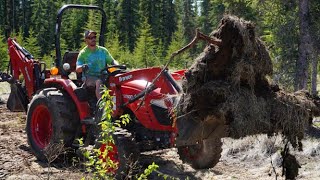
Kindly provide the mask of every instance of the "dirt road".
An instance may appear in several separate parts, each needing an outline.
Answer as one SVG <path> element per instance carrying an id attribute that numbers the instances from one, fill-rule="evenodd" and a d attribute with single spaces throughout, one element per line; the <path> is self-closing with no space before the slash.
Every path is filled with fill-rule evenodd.
<path id="1" fill-rule="evenodd" d="M 234 140 L 227 138 L 223 139 L 223 148 L 222 157 L 217 165 L 213 168 L 206 170 L 194 170 L 188 165 L 182 163 L 178 156 L 175 148 L 158 151 L 143 153 L 138 164 L 144 168 L 153 162 L 160 166 L 159 172 L 169 175 L 177 179 L 260 179 L 276 179 L 275 170 L 277 174 L 277 179 L 284 179 L 281 175 L 281 167 L 280 169 L 281 160 L 279 151 L 281 147 L 281 138 L 278 136 L 268 139 L 265 135 L 259 135 L 245 138 L 241 140 Z M 59 163 L 50 165 L 37 161 L 32 154 L 28 144 L 25 129 L 26 113 L 10 112 L 6 109 L 5 100 L 9 94 L 3 92 L 0 96 L 2 100 L 0 103 L 0 179 L 57 179 L 80 179 L 88 176 L 77 166 L 70 164 Z M 304 152 L 296 152 L 297 158 L 301 165 L 299 173 L 298 179 L 320 179 L 320 150 L 319 129 L 314 128 L 312 132 L 312 136 L 307 138 L 304 142 Z M 149 179 L 159 179 L 155 173 Z"/>

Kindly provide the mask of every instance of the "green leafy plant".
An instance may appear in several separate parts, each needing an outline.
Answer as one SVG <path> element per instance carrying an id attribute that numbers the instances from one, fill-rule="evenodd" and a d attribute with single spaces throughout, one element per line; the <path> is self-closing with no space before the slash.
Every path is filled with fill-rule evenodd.
<path id="1" fill-rule="evenodd" d="M 112 135 L 115 131 L 115 127 L 120 127 L 129 123 L 130 120 L 128 115 L 124 115 L 120 117 L 120 120 L 113 120 L 112 115 L 112 108 L 114 104 L 108 90 L 104 86 L 102 93 L 102 97 L 98 107 L 102 110 L 102 116 L 101 120 L 98 124 L 100 132 L 99 133 L 98 139 L 95 146 L 92 150 L 86 150 L 82 153 L 86 160 L 85 165 L 87 171 L 93 174 L 93 178 L 96 179 L 102 178 L 107 179 L 112 179 L 114 172 L 118 167 L 118 163 L 112 160 L 107 154 L 114 151 L 113 146 L 115 143 L 113 139 Z M 79 145 L 83 144 L 82 139 L 79 139 Z"/>
<path id="2" fill-rule="evenodd" d="M 153 172 L 155 171 L 160 167 L 153 162 L 152 164 L 148 166 L 148 168 L 144 170 L 144 171 L 138 178 L 138 180 L 142 180 L 147 179 L 147 177 Z"/>
<path id="3" fill-rule="evenodd" d="M 121 127 L 125 126 L 130 123 L 130 116 L 127 114 L 122 115 L 117 121 L 112 118 L 112 107 L 114 106 L 114 102 L 112 100 L 112 96 L 110 96 L 109 91 L 105 86 L 102 92 L 103 92 L 101 100 L 99 104 L 100 109 L 102 109 L 102 116 L 100 124 L 99 122 L 100 131 L 97 145 L 91 150 L 84 150 L 83 155 L 86 159 L 85 165 L 87 172 L 92 173 L 94 179 L 113 179 L 115 174 L 115 170 L 118 169 L 118 163 L 112 160 L 108 155 L 109 153 L 114 151 L 114 145 L 115 143 L 112 135 L 115 131 L 117 127 Z M 146 168 L 140 176 L 135 176 L 136 179 L 140 180 L 147 179 L 151 173 L 156 172 L 158 176 L 164 179 L 176 179 L 168 175 L 162 173 L 158 170 L 159 166 L 153 162 L 153 163 Z M 78 139 L 80 146 L 84 144 L 82 139 Z M 102 145 L 105 148 L 101 148 Z"/>
<path id="4" fill-rule="evenodd" d="M 151 165 L 149 165 L 139 177 L 135 177 L 139 180 L 147 180 L 149 175 L 150 175 L 154 172 L 157 173 L 158 177 L 160 178 L 160 177 L 164 179 L 165 180 L 169 179 L 173 180 L 178 178 L 176 178 L 171 176 L 163 173 L 159 171 L 158 172 L 159 166 L 153 162 Z"/>

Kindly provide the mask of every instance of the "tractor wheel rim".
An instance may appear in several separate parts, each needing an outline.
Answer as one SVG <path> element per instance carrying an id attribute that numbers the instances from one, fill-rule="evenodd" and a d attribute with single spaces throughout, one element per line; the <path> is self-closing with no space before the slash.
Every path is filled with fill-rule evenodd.
<path id="1" fill-rule="evenodd" d="M 107 157 L 104 157 L 103 156 L 104 152 L 105 153 L 107 146 L 106 144 L 102 144 L 100 147 L 101 156 L 100 154 L 99 158 L 104 162 L 108 161 L 107 160 L 107 158 L 108 156 L 108 158 L 119 166 L 120 160 L 117 147 L 112 143 L 110 143 L 109 146 L 110 146 L 112 150 L 109 150 L 106 155 L 107 156 Z M 116 172 L 117 168 L 116 169 L 112 168 L 109 168 L 105 170 L 108 172 Z"/>
<path id="2" fill-rule="evenodd" d="M 40 105 L 35 108 L 35 109 L 32 116 L 31 130 L 33 139 L 34 141 L 40 149 L 43 149 L 49 144 L 51 136 L 52 136 L 52 122 L 51 115 L 47 106 L 43 105 Z"/>

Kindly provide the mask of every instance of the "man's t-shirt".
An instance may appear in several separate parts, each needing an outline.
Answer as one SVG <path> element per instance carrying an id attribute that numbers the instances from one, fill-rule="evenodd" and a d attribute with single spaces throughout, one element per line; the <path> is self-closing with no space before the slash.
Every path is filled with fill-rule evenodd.
<path id="1" fill-rule="evenodd" d="M 113 62 L 113 58 L 106 48 L 99 46 L 97 46 L 96 50 L 92 51 L 86 46 L 85 48 L 80 51 L 78 57 L 76 65 L 79 66 L 84 65 L 82 64 L 87 64 L 89 68 L 88 72 L 87 72 L 89 76 L 96 76 L 96 77 L 100 76 L 101 71 L 107 64 L 111 64 Z"/>

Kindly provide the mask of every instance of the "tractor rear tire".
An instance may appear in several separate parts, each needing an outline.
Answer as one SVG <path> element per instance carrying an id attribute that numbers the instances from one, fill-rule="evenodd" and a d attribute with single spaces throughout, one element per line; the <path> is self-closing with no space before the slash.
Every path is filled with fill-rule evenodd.
<path id="1" fill-rule="evenodd" d="M 66 147 L 71 147 L 74 140 L 77 132 L 80 127 L 80 122 L 76 107 L 74 103 L 70 97 L 59 90 L 55 88 L 47 88 L 42 90 L 34 96 L 29 105 L 27 113 L 27 122 L 26 129 L 28 141 L 29 144 L 36 157 L 41 161 L 48 162 L 51 155 L 56 156 L 60 154 L 47 154 L 47 147 L 54 148 L 54 146 L 58 145 Z M 52 153 L 58 153 L 57 151 Z"/>
<path id="2" fill-rule="evenodd" d="M 216 128 L 207 139 L 205 139 L 201 140 L 198 144 L 194 145 L 189 145 L 177 147 L 179 156 L 182 161 L 189 164 L 195 169 L 206 169 L 214 167 L 219 161 L 219 160 L 221 156 L 222 149 L 222 145 L 221 138 L 224 137 L 226 127 L 222 125 Z"/>

